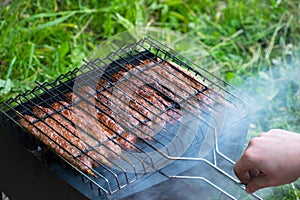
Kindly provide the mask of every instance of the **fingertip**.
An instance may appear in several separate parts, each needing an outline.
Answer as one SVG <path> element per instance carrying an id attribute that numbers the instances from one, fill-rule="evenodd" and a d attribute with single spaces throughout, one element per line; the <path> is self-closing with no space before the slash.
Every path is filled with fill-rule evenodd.
<path id="1" fill-rule="evenodd" d="M 234 167 L 234 172 L 236 176 L 242 183 L 246 184 L 250 181 L 251 177 L 249 173 L 249 170 L 248 172 L 246 168 L 246 170 L 240 167 L 242 166 L 238 165 L 241 163 L 237 162 Z"/>
<path id="2" fill-rule="evenodd" d="M 259 176 L 258 176 L 252 179 L 246 186 L 246 192 L 250 194 L 251 194 L 258 190 L 272 185 L 270 185 L 270 180 L 267 176 L 261 175 Z"/>
<path id="3" fill-rule="evenodd" d="M 256 190 L 256 189 L 250 186 L 246 186 L 246 192 L 249 194 L 251 194 L 255 192 Z"/>

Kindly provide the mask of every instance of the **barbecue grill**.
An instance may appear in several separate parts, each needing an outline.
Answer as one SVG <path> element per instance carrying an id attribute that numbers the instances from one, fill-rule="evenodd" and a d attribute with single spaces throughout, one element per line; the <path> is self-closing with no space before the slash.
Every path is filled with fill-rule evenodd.
<path id="1" fill-rule="evenodd" d="M 248 99 L 244 94 L 171 48 L 151 37 L 147 36 L 133 43 L 124 46 L 100 59 L 95 54 L 93 60 L 85 60 L 82 66 L 59 77 L 54 82 L 38 84 L 34 89 L 7 101 L 1 104 L 1 125 L 14 130 L 14 134 L 2 134 L 2 137 L 19 144 L 21 149 L 16 149 L 16 154 L 23 153 L 25 147 L 34 157 L 28 158 L 27 162 L 37 162 L 46 166 L 42 174 L 50 174 L 39 179 L 56 179 L 58 186 L 54 191 L 48 191 L 49 195 L 61 196 L 60 190 L 76 194 L 80 197 L 90 199 L 137 199 L 141 198 L 166 199 L 194 198 L 198 195 L 204 198 L 212 198 L 237 199 L 241 197 L 246 197 L 250 199 L 261 199 L 256 194 L 247 195 L 244 190 L 244 186 L 238 182 L 232 171 L 234 162 L 240 154 L 242 149 L 241 143 L 247 132 L 247 114 L 249 110 Z M 34 116 L 36 120 L 30 121 L 30 125 L 48 137 L 44 130 L 36 124 L 43 123 L 52 131 L 59 135 L 59 131 L 45 123 L 45 119 L 50 119 L 68 131 L 73 132 L 54 116 L 58 115 L 64 120 L 69 121 L 61 113 L 69 107 L 80 110 L 88 118 L 92 118 L 97 121 L 95 114 L 88 111 L 82 107 L 83 103 L 92 107 L 103 115 L 118 122 L 122 128 L 123 132 L 112 131 L 112 135 L 94 145 L 90 145 L 72 158 L 78 161 L 83 154 L 96 162 L 98 166 L 89 168 L 91 173 L 85 171 L 69 159 L 60 154 L 27 129 L 19 121 L 27 116 Z M 148 102 L 152 109 L 142 108 L 150 114 L 137 124 L 126 121 L 123 116 L 128 115 L 128 109 L 117 107 L 121 104 L 129 105 L 128 99 L 135 95 L 140 98 L 135 92 L 133 80 L 137 80 L 156 94 L 165 95 L 163 88 L 152 83 L 163 80 L 178 93 L 172 94 L 176 100 L 165 97 L 170 104 L 160 107 Z M 33 111 L 34 107 L 50 108 L 55 103 L 67 100 L 66 94 L 71 93 L 79 99 L 67 105 L 61 103 L 61 108 L 37 118 Z M 101 100 L 95 104 L 95 95 L 112 87 L 111 97 L 122 103 L 111 102 L 111 111 L 103 110 Z M 197 84 L 201 85 L 201 89 L 195 89 L 193 94 L 175 83 L 179 81 L 190 87 L 196 87 L 185 81 L 184 76 L 196 77 Z M 25 190 L 38 192 L 43 185 L 28 185 L 19 186 Z M 11 196 L 19 190 L 17 184 L 14 188 L 3 188 L 4 192 Z M 159 69 L 164 73 L 168 73 L 168 78 L 161 73 L 151 76 L 148 72 L 154 68 Z M 127 73 L 125 78 L 121 78 L 117 81 L 112 81 L 112 77 L 120 72 Z M 37 172 L 35 168 L 31 170 L 24 167 L 28 176 L 36 177 Z M 13 145 L 2 140 L 1 149 L 9 149 Z M 91 150 L 102 156 L 100 161 L 90 156 Z M 97 148 L 102 147 L 115 156 L 109 157 Z M 138 139 L 134 142 L 126 139 L 127 134 L 131 134 Z M 66 149 L 50 137 L 50 141 L 68 153 Z M 116 153 L 114 148 L 108 145 L 108 142 L 121 149 L 122 153 Z M 119 139 L 131 146 L 129 149 L 118 143 Z M 79 125 L 74 124 L 75 128 L 80 131 L 89 133 Z M 110 85 L 103 84 L 98 89 L 100 78 Z M 136 71 L 127 70 L 126 65 L 132 66 Z M 165 69 L 165 62 L 170 67 L 171 71 Z M 200 96 L 199 108 L 192 102 L 199 101 Z M 140 63 L 147 59 L 151 64 Z M 85 91 L 86 87 L 92 88 L 91 92 Z M 137 132 L 141 133 L 145 137 L 138 137 Z M 187 70 L 181 71 L 178 66 Z M 135 113 L 140 114 L 137 110 L 133 109 Z M 175 73 L 184 74 L 179 76 Z"/>

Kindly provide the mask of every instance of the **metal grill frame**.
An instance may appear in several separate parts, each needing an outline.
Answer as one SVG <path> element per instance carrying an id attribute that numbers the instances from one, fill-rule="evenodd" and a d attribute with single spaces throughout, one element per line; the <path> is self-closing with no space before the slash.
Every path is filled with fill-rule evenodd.
<path id="1" fill-rule="evenodd" d="M 86 61 L 82 67 L 61 76 L 53 82 L 49 83 L 40 84 L 32 90 L 27 92 L 1 104 L 2 117 L 6 122 L 11 121 L 14 125 L 18 125 L 22 128 L 17 119 L 27 113 L 31 113 L 31 108 L 35 105 L 42 105 L 50 108 L 52 101 L 48 101 L 47 96 L 57 101 L 61 100 L 65 93 L 72 91 L 76 93 L 83 101 L 89 102 L 89 98 L 93 98 L 94 94 L 89 94 L 85 96 L 73 90 L 73 84 L 75 79 L 87 85 L 94 85 L 98 83 L 99 78 L 99 74 L 105 74 L 107 69 L 112 70 L 108 73 L 117 73 L 120 69 L 124 68 L 124 63 L 138 63 L 142 59 L 148 59 L 155 62 L 155 66 L 159 66 L 163 69 L 160 63 L 170 60 L 185 68 L 203 81 L 205 90 L 197 92 L 201 93 L 212 101 L 223 106 L 229 106 L 246 115 L 250 107 L 241 97 L 246 98 L 244 94 L 219 78 L 215 76 L 202 67 L 193 63 L 170 48 L 150 37 L 147 37 L 135 43 L 124 47 L 102 59 L 98 59 L 91 61 Z M 111 164 L 118 168 L 117 172 L 99 161 L 98 164 L 103 168 L 103 172 L 92 169 L 97 175 L 98 179 L 84 173 L 60 155 L 58 155 L 66 164 L 74 169 L 76 173 L 80 174 L 83 182 L 88 181 L 92 190 L 97 190 L 100 196 L 105 195 L 112 195 L 123 188 L 148 174 L 147 168 L 143 173 L 128 173 L 119 165 L 110 160 Z M 168 160 L 179 161 L 185 161 L 203 162 L 210 166 L 238 185 L 239 188 L 245 189 L 234 177 L 220 168 L 218 165 L 218 157 L 227 161 L 231 165 L 235 164 L 232 160 L 221 152 L 218 145 L 218 130 L 214 125 L 218 122 L 211 114 L 209 110 L 220 112 L 210 105 L 203 102 L 206 108 L 198 108 L 210 118 L 209 123 L 205 117 L 195 116 L 210 129 L 214 135 L 216 145 L 212 148 L 213 157 L 213 161 L 203 158 L 188 156 L 173 156 L 169 151 L 163 152 L 158 148 L 165 145 L 154 137 L 153 140 L 160 145 L 157 147 L 151 142 L 142 139 L 142 142 L 159 153 Z M 197 179 L 204 181 L 228 197 L 234 199 L 232 195 L 215 184 L 203 177 L 170 175 L 160 171 L 165 177 L 170 178 Z M 136 144 L 132 144 L 138 149 L 146 154 L 154 167 L 155 165 L 150 157 L 141 147 Z M 44 118 L 49 117 L 59 123 L 52 115 L 59 112 L 59 110 L 50 114 L 46 114 Z M 132 166 L 134 172 L 135 163 L 131 163 L 120 155 L 122 159 Z M 190 97 L 182 100 L 189 103 L 189 98 L 193 98 L 196 94 L 190 94 Z M 160 118 L 162 113 L 151 113 L 156 117 Z M 208 87 L 212 94 L 208 95 L 204 93 Z M 138 160 L 143 164 L 143 160 L 131 154 Z M 116 136 L 122 137 L 122 134 L 115 132 Z M 116 68 L 108 68 L 112 65 L 118 66 Z M 163 114 L 172 107 L 162 111 Z M 87 153 L 79 149 L 83 155 Z M 132 131 L 129 129 L 126 130 L 126 126 L 122 127 L 127 131 Z M 116 138 L 106 138 L 112 141 Z M 218 101 L 215 99 L 222 99 L 222 102 Z M 168 132 L 163 126 L 162 130 Z M 253 196 L 259 198 L 255 193 Z M 153 60 L 158 57 L 160 60 Z M 130 74 L 132 77 L 136 74 Z M 242 119 L 247 116 L 241 116 Z M 151 68 L 154 66 L 146 66 Z M 142 70 L 138 72 L 144 73 Z M 165 138 L 170 142 L 169 138 Z M 178 137 L 174 134 L 173 137 Z M 162 133 L 159 134 L 164 137 Z M 55 130 L 48 125 L 51 129 Z M 90 113 L 85 114 L 90 115 Z"/>

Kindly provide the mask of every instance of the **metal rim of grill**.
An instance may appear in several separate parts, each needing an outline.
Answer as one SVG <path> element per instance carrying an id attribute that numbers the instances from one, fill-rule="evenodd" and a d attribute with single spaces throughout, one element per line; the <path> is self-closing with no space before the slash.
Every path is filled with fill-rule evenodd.
<path id="1" fill-rule="evenodd" d="M 215 141 L 212 149 L 213 159 L 209 160 L 203 157 L 184 155 L 178 154 L 178 145 L 173 143 L 175 139 L 178 143 L 183 139 L 179 137 L 170 130 L 178 130 L 178 124 L 167 124 L 169 128 L 163 127 L 159 127 L 160 131 L 153 136 L 149 135 L 153 141 L 141 138 L 137 143 L 132 143 L 136 150 L 126 152 L 125 148 L 116 142 L 116 137 L 120 137 L 125 140 L 121 133 L 113 131 L 115 135 L 97 144 L 98 146 L 87 145 L 88 149 L 82 150 L 73 144 L 74 148 L 80 151 L 80 155 L 87 155 L 88 152 L 93 150 L 100 154 L 96 147 L 102 146 L 114 154 L 117 154 L 104 143 L 107 141 L 111 141 L 127 153 L 118 155 L 119 160 L 107 158 L 108 164 L 94 160 L 100 167 L 90 169 L 99 177 L 95 178 L 83 172 L 62 156 L 58 155 L 67 165 L 72 167 L 76 172 L 80 174 L 83 182 L 87 181 L 90 185 L 92 190 L 97 190 L 100 195 L 111 195 L 144 176 L 152 170 L 157 170 L 157 160 L 153 160 L 153 158 L 149 151 L 154 151 L 163 158 L 168 161 L 183 161 L 202 162 L 224 175 L 224 177 L 236 183 L 237 187 L 243 188 L 234 177 L 223 170 L 218 165 L 218 157 L 227 161 L 231 165 L 235 164 L 230 158 L 221 152 L 218 145 L 218 132 L 220 128 L 215 115 L 222 117 L 224 110 L 219 108 L 229 107 L 238 112 L 246 114 L 249 107 L 243 98 L 246 96 L 238 90 L 212 74 L 205 69 L 188 60 L 177 52 L 171 49 L 159 42 L 149 36 L 133 44 L 124 47 L 102 59 L 97 59 L 90 61 L 85 61 L 85 64 L 81 67 L 62 75 L 55 81 L 50 83 L 38 84 L 34 89 L 1 104 L 2 120 L 22 127 L 17 120 L 24 115 L 29 115 L 34 116 L 31 109 L 35 106 L 40 106 L 51 108 L 52 103 L 65 100 L 65 94 L 71 91 L 77 95 L 80 100 L 68 106 L 62 105 L 62 108 L 47 114 L 31 123 L 36 129 L 40 129 L 34 124 L 48 118 L 63 126 L 65 126 L 52 116 L 58 113 L 63 119 L 72 123 L 70 120 L 60 114 L 62 110 L 66 109 L 70 106 L 78 106 L 87 116 L 94 117 L 93 113 L 89 113 L 80 107 L 80 102 L 86 102 L 108 117 L 113 118 L 110 114 L 100 108 L 91 101 L 97 93 L 102 92 L 94 89 L 94 93 L 81 93 L 74 89 L 74 83 L 78 82 L 79 87 L 85 85 L 92 87 L 96 85 L 101 77 L 106 77 L 108 82 L 112 74 L 116 74 L 122 69 L 126 71 L 123 64 L 130 63 L 135 67 L 142 60 L 148 59 L 155 64 L 138 69 L 138 72 L 145 75 L 145 71 L 154 67 L 158 67 L 162 70 L 166 70 L 162 64 L 163 62 L 171 61 L 184 68 L 194 75 L 203 82 L 203 89 L 192 94 L 176 85 L 173 86 L 179 90 L 183 90 L 187 97 L 183 97 L 173 94 L 183 101 L 174 103 L 170 106 L 164 105 L 164 110 L 157 108 L 161 112 L 155 113 L 144 107 L 151 115 L 154 119 L 146 119 L 146 121 L 141 121 L 135 126 L 128 127 L 120 122 L 122 128 L 127 132 L 134 134 L 133 130 L 143 131 L 138 125 L 142 124 L 146 124 L 155 119 L 162 119 L 162 115 L 168 111 L 173 109 L 177 104 L 185 104 L 194 107 L 190 102 L 197 94 L 201 94 L 214 103 L 218 105 L 218 109 L 205 102 L 201 102 L 203 106 L 196 108 L 202 112 L 201 116 L 196 116 L 191 111 L 190 114 L 201 123 L 205 133 L 196 143 L 197 148 L 201 148 L 201 141 L 205 136 L 205 134 L 211 134 Z M 198 179 L 205 182 L 229 198 L 234 198 L 231 194 L 206 178 L 199 176 L 181 176 L 177 174 L 168 174 L 162 170 L 158 169 L 160 173 L 169 178 Z M 113 87 L 118 91 L 118 84 L 133 77 L 147 85 L 157 92 L 165 93 L 129 71 L 129 76 L 115 83 L 111 82 L 109 87 Z M 52 127 L 45 123 L 46 126 L 60 136 L 64 137 Z M 142 158 L 135 155 L 141 152 L 147 157 Z M 169 74 L 175 79 L 180 79 L 175 74 Z M 65 149 L 64 150 L 76 159 L 78 158 Z M 68 127 L 64 127 L 67 132 L 73 133 Z M 164 79 L 163 75 L 157 74 L 159 78 Z M 93 137 L 85 130 L 80 130 Z M 210 91 L 210 94 L 205 93 L 206 89 Z M 259 199 L 258 195 L 253 194 L 254 197 Z M 154 169 L 146 169 L 152 166 Z M 102 90 L 108 89 L 103 86 Z M 128 94 L 123 93 L 125 97 Z M 184 146 L 182 151 L 186 150 Z M 172 85 L 172 81 L 168 80 Z M 129 173 L 127 169 L 131 169 Z M 83 129 L 77 126 L 78 129 Z"/>

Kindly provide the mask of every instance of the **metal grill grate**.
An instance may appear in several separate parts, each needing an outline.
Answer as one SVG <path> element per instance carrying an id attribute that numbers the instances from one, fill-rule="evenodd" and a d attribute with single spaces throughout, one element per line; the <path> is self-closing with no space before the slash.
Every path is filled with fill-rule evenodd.
<path id="1" fill-rule="evenodd" d="M 1 104 L 1 120 L 5 123 L 11 123 L 20 127 L 20 136 L 24 131 L 24 122 L 20 124 L 20 119 L 26 120 L 28 136 L 35 135 L 34 142 L 43 147 L 48 146 L 63 162 L 67 168 L 71 167 L 76 173 L 72 173 L 55 160 L 48 163 L 51 168 L 76 187 L 78 181 L 77 177 L 81 177 L 81 185 L 89 184 L 91 188 L 90 194 L 86 194 L 90 199 L 96 195 L 109 196 L 119 192 L 123 188 L 155 172 L 161 174 L 160 182 L 168 178 L 195 179 L 203 181 L 229 198 L 236 198 L 216 183 L 203 176 L 181 174 L 199 162 L 206 165 L 234 183 L 242 192 L 243 188 L 231 173 L 219 166 L 219 159 L 224 160 L 230 167 L 235 163 L 219 149 L 218 140 L 228 113 L 239 113 L 238 120 L 231 123 L 238 123 L 245 118 L 249 107 L 245 102 L 245 96 L 240 92 L 225 82 L 149 36 L 135 43 L 124 47 L 102 59 L 88 61 L 80 68 L 61 76 L 55 81 L 51 83 L 38 84 L 33 90 Z M 104 135 L 101 140 L 99 133 Z M 56 140 L 53 135 L 61 139 Z M 260 198 L 254 194 L 253 197 Z"/>

